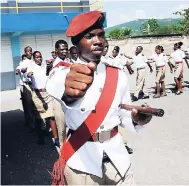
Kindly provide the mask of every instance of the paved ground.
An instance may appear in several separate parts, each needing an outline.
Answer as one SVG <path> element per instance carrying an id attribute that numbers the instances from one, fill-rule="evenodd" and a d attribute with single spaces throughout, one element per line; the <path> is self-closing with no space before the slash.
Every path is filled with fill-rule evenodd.
<path id="1" fill-rule="evenodd" d="M 138 184 L 189 184 L 189 117 L 189 69 L 185 69 L 184 93 L 178 97 L 172 93 L 174 87 L 173 80 L 173 75 L 168 72 L 167 70 L 166 85 L 168 96 L 160 99 L 153 99 L 154 83 L 155 73 L 151 74 L 148 74 L 147 85 L 148 85 L 151 98 L 145 101 L 152 106 L 162 108 L 165 110 L 165 116 L 162 118 L 156 118 L 154 117 L 150 124 L 146 126 L 144 130 L 139 134 L 134 134 L 127 131 L 127 139 L 130 146 L 134 149 L 134 153 L 131 157 L 133 165 L 135 177 Z M 50 137 L 45 138 L 47 143 L 45 146 L 38 146 L 36 143 L 36 135 L 28 133 L 28 128 L 24 124 L 22 108 L 19 98 L 19 90 L 15 90 L 11 91 L 2 92 L 1 96 L 2 106 L 1 110 L 2 122 L 2 151 L 1 156 L 2 180 L 2 184 L 17 184 L 21 185 L 26 184 L 50 184 L 50 177 L 46 169 L 50 169 L 51 170 L 53 163 L 57 157 L 57 154 L 52 144 Z M 129 77 L 131 92 L 135 85 L 135 74 Z M 133 104 L 140 104 L 145 102 L 141 100 Z"/>

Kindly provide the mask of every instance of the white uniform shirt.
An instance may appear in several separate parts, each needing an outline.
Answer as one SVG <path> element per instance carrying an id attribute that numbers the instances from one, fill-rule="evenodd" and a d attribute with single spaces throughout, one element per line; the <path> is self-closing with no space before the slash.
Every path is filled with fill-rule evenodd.
<path id="1" fill-rule="evenodd" d="M 155 63 L 157 67 L 166 65 L 166 64 L 168 61 L 167 56 L 163 53 L 159 53 L 161 54 L 156 54 L 152 55 L 152 58 Z"/>
<path id="2" fill-rule="evenodd" d="M 113 66 L 118 67 L 120 69 L 124 70 L 125 66 L 127 63 L 127 58 L 123 55 L 119 54 L 115 59 L 114 57 L 115 60 L 113 62 Z"/>
<path id="3" fill-rule="evenodd" d="M 48 79 L 46 88 L 49 94 L 56 98 L 62 103 L 62 107 L 65 114 L 65 118 L 67 126 L 72 130 L 76 130 L 85 120 L 89 115 L 95 108 L 105 82 L 106 74 L 106 67 L 101 60 L 101 62 L 97 67 L 96 73 L 94 73 L 94 79 L 92 84 L 89 88 L 84 96 L 68 106 L 61 100 L 65 90 L 65 80 L 66 76 L 69 71 L 69 68 L 65 68 L 63 69 L 59 68 L 55 69 L 55 73 Z M 122 176 L 124 176 L 130 165 L 129 155 L 123 143 L 122 136 L 118 133 L 115 137 L 103 143 L 97 142 L 87 142 L 68 160 L 67 165 L 72 168 L 80 171 L 102 177 L 102 166 L 103 152 L 106 152 L 109 157 L 118 170 Z M 126 75 L 123 71 L 119 70 L 118 75 L 118 83 L 116 93 L 112 104 L 104 120 L 101 124 L 97 131 L 98 132 L 106 131 L 110 130 L 119 125 L 126 126 L 132 131 L 136 132 L 131 119 L 131 112 L 119 108 L 119 104 L 123 103 L 127 104 L 131 104 L 130 94 L 129 89 L 128 80 Z M 79 59 L 78 58 L 77 63 L 86 64 Z"/>
<path id="4" fill-rule="evenodd" d="M 73 64 L 77 63 L 76 62 L 74 59 L 70 59 L 70 63 Z"/>
<path id="5" fill-rule="evenodd" d="M 127 63 L 127 58 L 123 55 L 118 55 L 118 56 L 114 58 L 113 56 L 102 56 L 102 58 L 101 58 L 103 62 L 101 62 L 110 66 L 116 67 L 122 70 L 125 70 L 125 66 Z"/>
<path id="6" fill-rule="evenodd" d="M 185 58 L 185 54 L 182 50 L 178 49 L 172 53 L 171 56 L 173 60 L 175 63 L 178 62 L 183 62 L 183 58 Z"/>
<path id="7" fill-rule="evenodd" d="M 133 61 L 137 69 L 138 68 L 145 68 L 147 64 L 148 60 L 147 60 L 146 56 L 145 56 L 141 53 L 133 57 Z"/>
<path id="8" fill-rule="evenodd" d="M 20 85 L 23 85 L 24 82 L 30 82 L 31 80 L 31 79 L 27 77 L 27 73 L 23 73 L 22 74 L 21 69 L 30 67 L 31 66 L 35 63 L 34 62 L 33 60 L 26 59 L 22 61 L 20 61 L 19 66 L 15 69 L 19 69 L 21 73 L 20 78 Z"/>
<path id="9" fill-rule="evenodd" d="M 46 76 L 46 65 L 44 66 L 40 66 L 36 64 L 34 64 L 28 68 L 27 71 L 27 75 L 29 72 L 33 72 L 33 76 L 31 76 L 32 86 L 32 88 L 37 89 L 44 89 L 46 86 L 46 84 L 48 76 Z"/>
<path id="10" fill-rule="evenodd" d="M 70 63 L 70 59 L 69 58 L 65 58 L 65 60 L 63 60 L 58 57 L 56 57 L 55 61 L 53 63 L 53 67 L 55 67 L 58 63 L 63 61 L 66 62 Z"/>

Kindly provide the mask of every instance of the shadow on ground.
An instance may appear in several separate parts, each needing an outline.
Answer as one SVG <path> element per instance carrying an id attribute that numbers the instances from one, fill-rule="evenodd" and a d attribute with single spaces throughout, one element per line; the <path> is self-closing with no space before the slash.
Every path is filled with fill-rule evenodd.
<path id="1" fill-rule="evenodd" d="M 1 113 L 1 174 L 1 184 L 4 185 L 51 185 L 51 180 L 50 175 L 47 171 L 47 169 L 51 171 L 53 166 L 54 161 L 59 157 L 54 147 L 50 136 L 45 137 L 46 144 L 42 146 L 35 143 L 37 138 L 35 133 L 29 133 L 29 128 L 24 125 L 23 111 L 19 110 L 10 111 Z"/>

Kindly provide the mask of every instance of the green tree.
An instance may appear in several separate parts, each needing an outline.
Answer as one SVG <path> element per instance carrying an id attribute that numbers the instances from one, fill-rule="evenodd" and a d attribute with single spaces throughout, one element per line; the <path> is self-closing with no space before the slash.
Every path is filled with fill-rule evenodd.
<path id="1" fill-rule="evenodd" d="M 184 9 L 180 11 L 175 12 L 174 14 L 179 15 L 182 17 L 182 20 L 180 21 L 181 29 L 182 30 L 184 34 L 189 35 L 189 8 L 185 9 Z"/>
<path id="2" fill-rule="evenodd" d="M 118 39 L 124 39 L 126 37 L 131 35 L 132 30 L 129 28 L 124 28 L 118 29 L 120 28 L 116 28 L 112 30 L 109 32 L 109 38 Z"/>
<path id="3" fill-rule="evenodd" d="M 124 28 L 124 27 L 120 29 L 119 38 L 120 39 L 124 39 L 126 37 L 131 35 L 132 30 L 129 28 Z"/>
<path id="4" fill-rule="evenodd" d="M 181 28 L 179 24 L 175 24 L 177 25 L 168 25 L 160 27 L 158 31 L 158 34 L 177 34 L 182 33 Z"/>
<path id="5" fill-rule="evenodd" d="M 109 37 L 115 39 L 119 38 L 120 30 L 121 29 L 116 28 L 114 29 L 109 32 Z"/>
<path id="6" fill-rule="evenodd" d="M 147 22 L 143 23 L 143 24 L 141 28 L 141 30 L 142 34 L 146 35 L 147 34 L 156 34 L 158 31 L 160 26 L 159 25 L 157 20 L 155 19 L 149 19 Z"/>

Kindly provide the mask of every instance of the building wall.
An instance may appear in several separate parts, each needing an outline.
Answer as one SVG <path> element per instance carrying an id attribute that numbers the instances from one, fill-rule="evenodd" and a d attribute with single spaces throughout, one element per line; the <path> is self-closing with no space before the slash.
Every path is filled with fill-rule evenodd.
<path id="1" fill-rule="evenodd" d="M 108 41 L 110 47 L 109 48 L 109 54 L 110 56 L 113 49 L 115 45 L 120 46 L 120 52 L 123 53 L 124 53 L 130 56 L 133 56 L 136 48 L 138 46 L 142 46 L 143 48 L 143 53 L 148 56 L 151 57 L 152 54 L 154 54 L 155 48 L 155 46 L 160 45 L 161 45 L 164 47 L 165 53 L 170 54 L 172 51 L 173 53 L 173 47 L 174 43 L 181 41 L 183 42 L 183 44 L 182 49 L 187 50 L 185 49 L 189 48 L 189 37 L 164 37 L 160 38 L 135 38 L 137 39 L 131 38 L 123 40 L 120 40 Z"/>
<path id="2" fill-rule="evenodd" d="M 79 13 L 89 11 L 89 8 L 64 8 L 62 13 L 60 8 L 56 8 L 36 9 L 31 8 L 27 9 L 19 9 L 19 13 L 17 14 L 15 9 L 2 9 L 1 14 L 1 49 L 1 90 L 8 90 L 15 89 L 19 84 L 19 76 L 15 76 L 15 70 L 18 65 L 20 61 L 20 57 L 23 53 L 24 47 L 30 45 L 34 48 L 32 49 L 41 51 L 44 57 L 44 61 L 51 57 L 51 52 L 54 48 L 54 43 L 59 39 L 63 39 L 67 40 L 70 45 L 70 41 L 65 37 L 65 31 L 68 27 L 68 23 L 65 17 L 65 15 L 70 23 L 72 18 L 79 14 Z M 28 1 L 23 2 L 19 3 L 19 6 L 60 6 L 60 1 L 58 2 L 52 0 L 52 2 L 48 1 L 43 3 L 28 3 Z M 79 2 L 63 2 L 63 5 L 68 6 L 75 6 L 88 5 L 90 1 L 82 0 Z M 0 6 L 15 6 L 17 3 L 13 0 L 3 0 Z"/>

